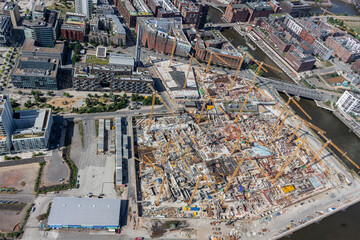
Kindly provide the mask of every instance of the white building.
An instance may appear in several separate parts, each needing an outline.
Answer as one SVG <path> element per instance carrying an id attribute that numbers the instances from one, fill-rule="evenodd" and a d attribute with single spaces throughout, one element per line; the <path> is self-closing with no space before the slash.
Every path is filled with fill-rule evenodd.
<path id="1" fill-rule="evenodd" d="M 91 0 L 75 0 L 75 12 L 79 14 L 83 14 L 86 15 L 87 18 L 90 19 L 92 15 L 93 5 L 93 1 Z"/>
<path id="2" fill-rule="evenodd" d="M 355 93 L 353 92 L 345 91 L 345 92 L 339 99 L 336 104 L 341 110 L 347 113 L 352 113 L 358 115 L 360 115 L 360 94 Z"/>

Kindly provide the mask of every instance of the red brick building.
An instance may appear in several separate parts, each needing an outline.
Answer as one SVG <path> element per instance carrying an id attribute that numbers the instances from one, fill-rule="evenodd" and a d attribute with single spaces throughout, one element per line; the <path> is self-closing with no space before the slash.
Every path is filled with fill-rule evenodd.
<path id="1" fill-rule="evenodd" d="M 188 0 L 172 0 L 173 4 L 178 8 L 183 19 L 183 24 L 196 24 L 199 18 L 199 9 L 192 1 Z"/>
<path id="2" fill-rule="evenodd" d="M 312 69 L 312 68 L 314 65 L 316 60 L 313 56 L 308 54 L 302 53 L 299 49 L 295 48 L 295 49 L 288 51 L 285 57 L 286 61 L 298 72 L 306 71 Z"/>
<path id="3" fill-rule="evenodd" d="M 360 59 L 357 59 L 352 65 L 351 69 L 358 73 L 360 73 Z"/>
<path id="4" fill-rule="evenodd" d="M 337 38 L 329 36 L 326 40 L 325 42 L 330 48 L 334 50 L 333 54 L 332 55 L 338 58 L 346 63 L 350 62 L 354 59 L 355 55 L 355 52 L 351 51 L 352 50 L 346 47 L 346 43 L 348 40 L 348 38 L 344 37 L 337 37 Z"/>
<path id="5" fill-rule="evenodd" d="M 245 22 L 248 20 L 249 12 L 247 6 L 244 4 L 228 4 L 225 13 L 224 12 L 223 16 L 227 21 L 231 23 L 238 22 Z"/>
<path id="6" fill-rule="evenodd" d="M 316 38 L 317 37 L 315 37 L 308 32 L 307 30 L 303 29 L 302 29 L 299 35 L 299 37 L 300 37 L 307 42 L 312 45 L 315 42 Z"/>
<path id="7" fill-rule="evenodd" d="M 248 2 L 245 4 L 229 4 L 226 9 L 225 14 L 224 12 L 223 16 L 227 21 L 231 23 L 236 22 L 241 22 L 252 21 L 256 18 L 261 17 L 267 17 L 271 14 L 274 13 L 274 8 L 269 4 L 265 2 Z"/>
<path id="8" fill-rule="evenodd" d="M 283 53 L 289 51 L 292 45 L 291 43 L 287 41 L 284 37 L 279 34 L 276 34 L 272 32 L 269 32 L 269 38 L 272 43 Z"/>
<path id="9" fill-rule="evenodd" d="M 85 20 L 86 16 L 81 14 L 71 13 L 67 13 L 65 19 L 64 24 L 61 25 L 61 35 L 63 39 L 65 39 L 79 41 L 83 42 L 84 41 L 85 31 Z"/>

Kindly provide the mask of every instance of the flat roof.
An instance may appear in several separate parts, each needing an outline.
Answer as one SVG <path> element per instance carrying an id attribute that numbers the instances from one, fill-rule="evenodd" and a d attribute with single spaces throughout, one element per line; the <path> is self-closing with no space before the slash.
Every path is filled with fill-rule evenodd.
<path id="1" fill-rule="evenodd" d="M 54 53 L 63 53 L 64 45 L 64 43 L 59 43 L 55 44 L 55 46 L 51 48 L 47 47 L 39 47 L 34 45 L 35 40 L 33 39 L 26 39 L 24 42 L 22 49 L 22 51 L 28 51 Z"/>
<path id="2" fill-rule="evenodd" d="M 120 220 L 120 215 L 121 199 L 108 199 L 86 198 L 77 198 L 55 197 L 52 204 L 48 222 L 49 227 L 64 226 L 102 226 L 115 227 L 119 226 Z"/>

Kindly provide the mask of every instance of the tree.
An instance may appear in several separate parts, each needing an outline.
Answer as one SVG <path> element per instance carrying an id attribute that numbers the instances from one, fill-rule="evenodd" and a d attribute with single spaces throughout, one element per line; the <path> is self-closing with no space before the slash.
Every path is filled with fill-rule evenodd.
<path id="1" fill-rule="evenodd" d="M 82 48 L 81 44 L 78 42 L 75 44 L 75 51 L 78 55 L 79 54 Z"/>
<path id="2" fill-rule="evenodd" d="M 30 9 L 26 8 L 25 14 L 29 14 L 29 10 Z"/>
<path id="3" fill-rule="evenodd" d="M 110 43 L 111 46 L 114 46 L 114 42 L 112 40 Z"/>
<path id="4" fill-rule="evenodd" d="M 33 90 L 31 90 L 31 95 L 35 96 L 36 94 L 37 93 Z"/>
<path id="5" fill-rule="evenodd" d="M 85 102 L 88 108 L 89 106 L 90 108 L 91 104 L 90 99 L 88 98 L 86 98 Z"/>
<path id="6" fill-rule="evenodd" d="M 47 94 L 48 96 L 52 96 L 52 91 L 48 91 Z"/>
<path id="7" fill-rule="evenodd" d="M 105 92 L 103 95 L 104 98 L 107 98 L 108 96 Z"/>
<path id="8" fill-rule="evenodd" d="M 19 95 L 22 95 L 23 93 L 20 89 L 18 92 Z"/>

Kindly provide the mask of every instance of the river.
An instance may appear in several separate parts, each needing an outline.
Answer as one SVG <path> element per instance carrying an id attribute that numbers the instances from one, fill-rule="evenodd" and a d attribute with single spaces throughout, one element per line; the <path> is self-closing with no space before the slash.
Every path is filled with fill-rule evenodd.
<path id="1" fill-rule="evenodd" d="M 350 207 L 347 211 L 338 213 L 324 219 L 318 224 L 313 224 L 294 233 L 290 238 L 296 240 L 316 240 L 320 239 L 335 240 L 351 240 L 360 239 L 360 229 L 357 225 L 360 214 L 360 204 Z M 360 156 L 359 152 L 360 140 L 355 134 L 349 132 L 349 129 L 336 117 L 332 113 L 317 107 L 315 102 L 307 99 L 301 99 L 300 104 L 309 114 L 313 120 L 311 122 L 327 132 L 326 135 L 330 139 L 345 152 L 346 152 L 350 158 L 360 165 Z M 344 3 L 338 0 L 332 1 L 334 5 L 330 10 L 335 13 L 341 13 L 348 12 L 349 15 L 357 15 L 359 13 L 355 7 L 349 4 Z M 234 46 L 246 46 L 244 39 L 234 30 L 230 29 L 221 30 L 225 37 L 229 39 Z M 252 51 L 249 47 L 249 52 L 257 59 L 275 67 L 277 65 L 270 59 L 260 50 Z M 221 14 L 218 10 L 212 8 L 208 11 L 212 23 L 221 22 Z M 263 75 L 278 78 L 287 81 L 291 81 L 285 73 L 280 74 L 276 71 L 270 71 Z M 298 108 L 292 104 L 292 108 L 300 115 L 306 119 Z M 353 168 L 350 163 L 343 159 L 343 160 L 348 167 Z M 317 7 L 312 10 L 316 11 Z"/>
<path id="2" fill-rule="evenodd" d="M 335 14 L 343 14 L 347 13 L 349 15 L 360 15 L 360 11 L 353 5 L 343 1 L 339 0 L 331 0 L 333 6 L 329 8 L 327 8 L 327 10 Z M 320 9 L 322 8 L 317 6 L 312 6 L 312 8 L 311 12 L 316 13 L 322 13 L 324 12 Z"/>

